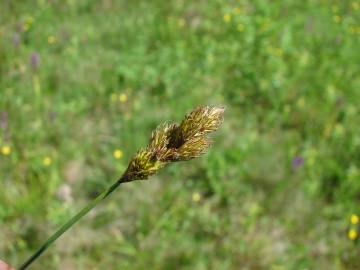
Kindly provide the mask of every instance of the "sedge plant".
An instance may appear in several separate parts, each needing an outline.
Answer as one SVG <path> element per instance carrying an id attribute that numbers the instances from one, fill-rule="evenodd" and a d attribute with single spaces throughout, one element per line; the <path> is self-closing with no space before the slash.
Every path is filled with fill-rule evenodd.
<path id="1" fill-rule="evenodd" d="M 187 161 L 200 156 L 206 152 L 212 144 L 212 140 L 208 136 L 208 134 L 217 130 L 223 122 L 224 107 L 220 106 L 206 106 L 199 107 L 187 114 L 180 124 L 174 123 L 165 123 L 161 124 L 153 131 L 148 144 L 145 148 L 141 149 L 132 157 L 127 168 L 121 177 L 106 190 L 99 195 L 79 212 L 62 226 L 25 262 L 17 269 L 22 270 L 26 269 L 64 233 L 69 229 L 100 202 L 106 198 L 123 183 L 130 182 L 137 180 L 146 180 L 150 176 L 154 175 L 158 170 L 173 162 L 182 161 Z"/>

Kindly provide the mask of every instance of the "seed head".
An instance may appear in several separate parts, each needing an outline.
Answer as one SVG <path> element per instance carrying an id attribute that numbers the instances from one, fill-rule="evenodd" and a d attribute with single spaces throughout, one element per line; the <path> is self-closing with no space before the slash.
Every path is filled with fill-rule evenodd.
<path id="1" fill-rule="evenodd" d="M 223 116 L 225 109 L 224 107 L 212 106 L 207 106 L 203 107 L 199 107 L 195 109 L 184 118 L 176 132 L 173 136 L 171 143 L 175 146 L 179 146 L 188 141 L 197 137 L 200 137 L 217 130 L 223 121 Z"/>
<path id="2" fill-rule="evenodd" d="M 128 181 L 132 181 L 138 179 L 146 179 L 157 172 L 157 170 L 172 162 L 179 161 L 186 161 L 198 157 L 206 152 L 213 142 L 206 136 L 210 133 L 217 130 L 223 122 L 224 107 L 212 106 L 206 106 L 197 108 L 187 115 L 179 125 L 174 123 L 165 123 L 158 126 L 153 132 L 150 140 L 146 148 L 138 152 L 131 160 L 124 177 Z"/>

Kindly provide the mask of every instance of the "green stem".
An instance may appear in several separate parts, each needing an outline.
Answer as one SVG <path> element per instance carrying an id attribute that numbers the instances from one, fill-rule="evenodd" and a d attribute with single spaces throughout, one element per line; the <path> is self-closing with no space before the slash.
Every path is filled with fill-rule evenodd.
<path id="1" fill-rule="evenodd" d="M 22 270 L 26 269 L 54 242 L 64 233 L 69 229 L 80 219 L 85 215 L 92 209 L 100 202 L 109 196 L 121 183 L 130 181 L 123 176 L 106 190 L 98 196 L 86 206 L 77 214 L 69 220 L 52 235 L 29 259 L 18 268 L 18 270 Z"/>

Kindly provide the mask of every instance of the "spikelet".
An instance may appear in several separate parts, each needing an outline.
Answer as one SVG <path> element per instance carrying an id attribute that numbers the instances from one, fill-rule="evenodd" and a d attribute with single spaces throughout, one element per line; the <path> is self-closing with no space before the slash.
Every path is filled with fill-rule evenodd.
<path id="1" fill-rule="evenodd" d="M 196 137 L 203 136 L 209 133 L 217 130 L 223 121 L 223 116 L 225 108 L 221 106 L 207 106 L 203 107 L 199 107 L 195 109 L 186 116 L 179 126 L 179 127 L 173 135 L 171 139 L 171 145 L 175 147 L 180 147 L 184 143 Z"/>
<path id="2" fill-rule="evenodd" d="M 154 174 L 162 167 L 167 163 L 165 163 L 156 159 L 155 153 L 151 152 L 146 149 L 145 150 L 141 150 L 137 152 L 130 162 L 130 163 L 124 177 L 127 181 L 140 180 L 146 179 L 150 176 Z"/>
<path id="3" fill-rule="evenodd" d="M 156 156 L 157 159 L 162 161 L 166 161 L 170 160 L 172 155 L 174 154 L 172 149 L 168 147 L 171 138 L 171 134 L 178 128 L 177 124 L 171 123 L 172 124 L 167 123 L 163 123 L 158 126 L 152 133 L 152 134 L 151 138 L 147 147 L 148 152 L 153 152 Z"/>
<path id="4" fill-rule="evenodd" d="M 188 114 L 179 125 L 166 123 L 159 125 L 153 132 L 150 140 L 147 146 L 144 150 L 140 150 L 131 160 L 124 178 L 127 181 L 146 179 L 150 176 L 156 173 L 159 169 L 172 162 L 181 161 L 186 161 L 198 157 L 206 152 L 213 142 L 206 135 L 217 130 L 223 122 L 224 107 L 214 106 L 206 106 L 197 108 Z"/>
<path id="5" fill-rule="evenodd" d="M 213 142 L 209 139 L 204 137 L 194 137 L 194 138 L 188 141 L 187 141 L 179 147 L 176 153 L 177 153 L 177 159 L 174 159 L 174 161 L 184 161 L 192 159 L 198 157 L 203 154 L 208 150 L 212 143 Z"/>

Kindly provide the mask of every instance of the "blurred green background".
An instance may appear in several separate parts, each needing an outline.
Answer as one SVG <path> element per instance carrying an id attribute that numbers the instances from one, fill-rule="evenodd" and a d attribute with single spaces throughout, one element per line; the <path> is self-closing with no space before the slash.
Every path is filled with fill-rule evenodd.
<path id="1" fill-rule="evenodd" d="M 360 207 L 360 45 L 360 1 L 307 1 L 218 1 L 152 0 L 120 1 L 112 0 L 22 1 L 0 0 L 0 258 L 18 266 L 59 226 L 120 176 L 134 152 L 146 144 L 152 129 L 159 123 L 168 120 L 178 121 L 195 106 L 209 104 L 224 104 L 227 108 L 224 125 L 216 135 L 214 147 L 202 158 L 168 167 L 150 180 L 123 185 L 110 199 L 100 205 L 58 241 L 33 265 L 35 269 L 360 269 L 359 221 Z"/>

